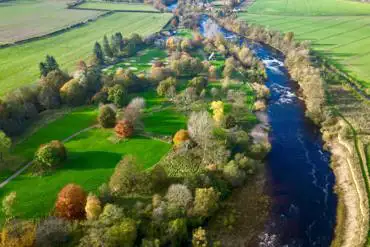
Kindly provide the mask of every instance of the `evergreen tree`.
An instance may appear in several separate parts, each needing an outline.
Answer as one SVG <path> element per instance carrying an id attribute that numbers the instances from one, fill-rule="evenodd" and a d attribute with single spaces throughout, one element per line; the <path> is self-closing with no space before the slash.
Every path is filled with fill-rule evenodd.
<path id="1" fill-rule="evenodd" d="M 49 71 L 49 72 L 53 70 L 55 70 L 59 68 L 59 66 L 54 57 L 52 56 L 47 55 L 46 57 L 46 61 L 47 67 Z"/>
<path id="2" fill-rule="evenodd" d="M 48 70 L 46 64 L 44 62 L 40 62 L 39 67 L 40 71 L 40 75 L 43 76 L 47 76 L 48 72 Z"/>
<path id="3" fill-rule="evenodd" d="M 104 54 L 109 57 L 113 57 L 113 53 L 108 40 L 106 34 L 103 39 L 103 44 Z"/>
<path id="4" fill-rule="evenodd" d="M 97 41 L 94 46 L 94 51 L 93 49 L 94 54 L 96 57 L 99 63 L 99 64 L 103 64 L 104 62 L 103 52 L 101 46 Z"/>

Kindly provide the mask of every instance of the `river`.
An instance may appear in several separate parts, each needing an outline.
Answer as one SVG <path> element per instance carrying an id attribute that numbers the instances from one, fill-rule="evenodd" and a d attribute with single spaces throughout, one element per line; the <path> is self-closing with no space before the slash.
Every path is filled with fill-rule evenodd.
<path id="1" fill-rule="evenodd" d="M 288 72 L 284 65 L 284 58 L 280 53 L 267 46 L 243 39 L 217 25 L 214 21 L 206 16 L 203 16 L 200 22 L 200 31 L 205 37 L 221 32 L 227 39 L 236 39 L 253 50 L 256 56 L 265 64 L 267 76 L 266 85 L 271 90 L 271 96 L 268 102 L 267 115 L 271 130 L 269 136 L 272 148 L 266 159 L 266 193 L 272 198 L 272 209 L 264 231 L 259 234 L 257 246 L 263 247 L 276 246 L 303 246 L 317 246 L 324 247 L 329 246 L 333 238 L 336 214 L 337 198 L 333 190 L 335 183 L 335 177 L 329 166 L 330 154 L 323 150 L 323 144 L 319 130 L 304 114 L 305 109 L 304 102 L 297 95 L 298 88 L 297 83 L 291 81 Z"/>

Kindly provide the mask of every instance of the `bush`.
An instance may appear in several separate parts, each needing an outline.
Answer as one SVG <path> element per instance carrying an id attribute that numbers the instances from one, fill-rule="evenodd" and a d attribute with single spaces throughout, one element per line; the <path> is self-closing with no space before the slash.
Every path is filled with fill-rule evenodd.
<path id="1" fill-rule="evenodd" d="M 151 180 L 152 185 L 154 189 L 159 189 L 163 188 L 167 185 L 168 179 L 167 173 L 166 172 L 164 168 L 160 165 L 156 165 L 150 172 Z"/>
<path id="2" fill-rule="evenodd" d="M 208 242 L 206 234 L 206 232 L 201 226 L 193 231 L 192 242 L 192 246 L 195 247 L 206 247 L 208 246 Z"/>
<path id="3" fill-rule="evenodd" d="M 92 220 L 97 219 L 102 211 L 101 203 L 99 199 L 99 198 L 92 194 L 89 194 L 87 198 L 85 209 L 87 219 Z"/>
<path id="4" fill-rule="evenodd" d="M 38 169 L 42 172 L 43 172 L 49 169 L 54 168 L 58 166 L 64 161 L 67 159 L 67 152 L 65 147 L 64 144 L 59 141 L 55 140 L 48 143 L 40 146 L 40 148 L 36 151 L 35 156 L 35 162 L 37 169 Z"/>
<path id="5" fill-rule="evenodd" d="M 186 219 L 181 218 L 170 221 L 168 224 L 168 232 L 171 244 L 171 246 L 183 246 L 183 243 L 186 242 L 188 236 Z"/>
<path id="6" fill-rule="evenodd" d="M 223 172 L 225 177 L 230 183 L 233 187 L 238 187 L 242 185 L 244 183 L 246 176 L 245 172 L 239 168 L 237 164 L 233 161 L 231 161 L 224 167 Z"/>
<path id="7" fill-rule="evenodd" d="M 118 196 L 124 196 L 130 193 L 140 193 L 138 192 L 148 193 L 151 189 L 151 185 L 149 177 L 139 166 L 133 156 L 125 156 L 117 165 L 113 174 L 110 179 L 109 184 L 110 189 L 112 194 Z"/>
<path id="8" fill-rule="evenodd" d="M 165 96 L 171 87 L 176 87 L 177 83 L 177 82 L 176 78 L 172 77 L 168 77 L 167 79 L 161 81 L 157 87 L 157 94 L 160 96 Z"/>
<path id="9" fill-rule="evenodd" d="M 1 240 L 1 246 L 8 247 L 33 247 L 35 242 L 35 224 L 34 226 L 31 222 L 25 221 L 11 221 L 6 224 L 2 230 L 1 235 L 0 242 Z"/>
<path id="10" fill-rule="evenodd" d="M 114 225 L 108 229 L 104 236 L 104 242 L 105 244 L 106 242 L 107 246 L 118 246 L 129 247 L 133 246 L 137 236 L 137 230 L 136 223 L 133 219 L 129 218 L 125 218 L 119 223 Z"/>
<path id="11" fill-rule="evenodd" d="M 176 147 L 182 146 L 181 145 L 182 143 L 190 139 L 189 134 L 187 130 L 182 129 L 178 131 L 177 131 L 173 138 L 173 142 Z"/>
<path id="12" fill-rule="evenodd" d="M 200 94 L 202 90 L 206 88 L 208 83 L 208 81 L 205 77 L 201 76 L 196 76 L 198 77 L 195 77 L 191 80 L 188 83 L 188 87 L 193 87 L 195 88 L 197 93 Z"/>
<path id="13" fill-rule="evenodd" d="M 180 184 L 174 184 L 169 187 L 167 192 L 166 197 L 169 203 L 177 207 L 179 207 L 185 209 L 189 208 L 193 198 L 191 192 L 187 187 L 187 186 Z"/>
<path id="14" fill-rule="evenodd" d="M 71 240 L 70 231 L 70 227 L 67 221 L 54 217 L 49 217 L 43 221 L 37 226 L 36 233 L 36 245 L 37 247 L 64 246 L 68 244 Z"/>
<path id="15" fill-rule="evenodd" d="M 79 186 L 75 184 L 68 184 L 59 192 L 55 206 L 55 210 L 56 216 L 63 218 L 70 219 L 83 219 L 85 216 L 86 194 L 84 190 Z"/>
<path id="16" fill-rule="evenodd" d="M 194 215 L 198 216 L 207 217 L 212 215 L 213 212 L 217 210 L 218 206 L 219 197 L 219 193 L 211 187 L 212 188 L 197 188 L 195 191 L 194 207 L 193 210 Z"/>
<path id="17" fill-rule="evenodd" d="M 2 210 L 6 219 L 10 219 L 10 218 L 14 217 L 14 209 L 13 207 L 16 200 L 17 195 L 15 191 L 11 192 L 3 198 L 2 203 Z"/>
<path id="18" fill-rule="evenodd" d="M 236 121 L 235 117 L 231 116 L 233 115 L 228 115 L 225 119 L 225 127 L 228 129 L 232 128 L 236 126 Z"/>
<path id="19" fill-rule="evenodd" d="M 126 138 L 131 137 L 134 131 L 134 129 L 132 123 L 126 120 L 123 120 L 118 122 L 115 127 L 115 132 L 118 138 Z"/>
<path id="20" fill-rule="evenodd" d="M 112 128 L 115 126 L 116 122 L 116 112 L 110 107 L 111 106 L 105 105 L 101 107 L 100 106 L 99 112 L 98 121 L 100 125 L 104 128 Z"/>

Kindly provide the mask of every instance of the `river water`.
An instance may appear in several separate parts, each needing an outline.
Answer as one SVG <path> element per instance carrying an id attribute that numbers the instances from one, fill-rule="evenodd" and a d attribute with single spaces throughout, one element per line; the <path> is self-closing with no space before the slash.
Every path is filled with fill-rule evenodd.
<path id="1" fill-rule="evenodd" d="M 323 247 L 330 246 L 333 236 L 335 225 L 337 198 L 333 191 L 335 180 L 333 173 L 329 166 L 330 154 L 323 150 L 323 144 L 319 130 L 304 115 L 304 103 L 297 96 L 297 83 L 291 81 L 288 72 L 284 65 L 284 59 L 282 55 L 267 46 L 251 42 L 245 39 L 241 39 L 234 34 L 220 27 L 212 20 L 204 15 L 200 22 L 200 32 L 207 37 L 222 32 L 227 39 L 236 39 L 248 46 L 265 65 L 267 76 L 266 86 L 270 89 L 271 93 L 267 110 L 268 122 L 271 128 L 269 135 L 272 148 L 266 159 L 266 192 L 272 197 L 272 209 L 264 231 L 259 234 L 257 246 L 264 247 L 287 246 L 318 246 Z"/>

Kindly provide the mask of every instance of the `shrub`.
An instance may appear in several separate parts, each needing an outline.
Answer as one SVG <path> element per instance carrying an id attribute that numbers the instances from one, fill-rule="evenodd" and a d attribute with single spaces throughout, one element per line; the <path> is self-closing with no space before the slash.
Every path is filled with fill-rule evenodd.
<path id="1" fill-rule="evenodd" d="M 32 247 L 34 246 L 35 238 L 35 225 L 28 221 L 13 221 L 7 223 L 2 230 L 0 239 L 1 241 L 1 246 L 8 247 Z"/>
<path id="2" fill-rule="evenodd" d="M 118 122 L 115 127 L 115 132 L 117 136 L 117 137 L 122 138 L 127 138 L 133 135 L 134 129 L 132 123 L 126 120 L 123 120 Z"/>
<path id="3" fill-rule="evenodd" d="M 206 247 L 208 246 L 208 242 L 206 234 L 206 230 L 204 230 L 201 226 L 193 231 L 192 242 L 192 246 L 195 247 Z"/>
<path id="4" fill-rule="evenodd" d="M 219 193 L 211 187 L 212 188 L 197 188 L 195 191 L 194 206 L 193 211 L 194 215 L 199 216 L 207 217 L 212 215 L 213 212 L 217 210 L 218 207 Z"/>
<path id="5" fill-rule="evenodd" d="M 39 247 L 62 246 L 67 245 L 69 241 L 71 241 L 70 231 L 70 227 L 67 221 L 54 217 L 49 217 L 43 221 L 37 226 L 36 233 L 36 246 Z"/>
<path id="6" fill-rule="evenodd" d="M 99 198 L 92 194 L 89 194 L 87 198 L 85 209 L 87 219 L 92 220 L 97 219 L 102 211 L 101 203 L 99 199 Z"/>
<path id="7" fill-rule="evenodd" d="M 118 107 L 123 107 L 127 99 L 127 93 L 125 89 L 122 85 L 117 84 L 108 89 L 108 101 L 109 101 L 113 103 Z"/>
<path id="8" fill-rule="evenodd" d="M 173 142 L 176 147 L 180 146 L 182 143 L 190 139 L 188 131 L 187 131 L 183 129 L 182 129 L 178 131 L 177 131 L 173 138 Z"/>
<path id="9" fill-rule="evenodd" d="M 129 247 L 133 246 L 137 236 L 137 230 L 136 223 L 133 219 L 129 218 L 125 218 L 119 223 L 114 225 L 108 229 L 104 236 L 104 243 L 106 243 L 108 247 L 109 246 L 117 246 Z"/>
<path id="10" fill-rule="evenodd" d="M 110 179 L 109 184 L 110 189 L 113 195 L 119 196 L 123 196 L 129 193 L 141 192 L 148 193 L 151 189 L 151 184 L 148 176 L 139 166 L 133 156 L 125 156 L 117 165 L 113 174 Z"/>
<path id="11" fill-rule="evenodd" d="M 35 163 L 38 169 L 42 172 L 47 170 L 48 169 L 54 168 L 58 166 L 64 161 L 67 159 L 67 152 L 65 147 L 64 144 L 59 141 L 55 140 L 48 143 L 40 146 L 40 148 L 36 151 L 35 156 Z"/>
<path id="12" fill-rule="evenodd" d="M 193 87 L 195 88 L 197 93 L 200 94 L 201 91 L 207 87 L 208 81 L 205 77 L 201 76 L 196 76 L 198 77 L 195 77 L 191 80 L 188 83 L 188 87 Z"/>
<path id="13" fill-rule="evenodd" d="M 113 108 L 107 105 L 103 105 L 105 106 L 100 107 L 99 112 L 98 121 L 100 125 L 104 128 L 112 128 L 115 126 L 116 120 L 116 113 Z"/>
<path id="14" fill-rule="evenodd" d="M 228 115 L 225 119 L 225 127 L 228 129 L 232 128 L 236 126 L 236 121 L 235 117 L 231 116 L 233 115 Z"/>
<path id="15" fill-rule="evenodd" d="M 257 100 L 254 104 L 253 108 L 255 112 L 256 111 L 265 111 L 267 107 L 265 101 L 263 100 Z"/>
<path id="16" fill-rule="evenodd" d="M 112 204 L 106 204 L 102 212 L 99 217 L 99 221 L 105 225 L 111 225 L 118 222 L 124 217 L 125 217 L 124 212 L 122 208 L 116 205 Z"/>
<path id="17" fill-rule="evenodd" d="M 168 77 L 167 79 L 161 81 L 158 86 L 156 90 L 157 90 L 157 94 L 160 96 L 165 96 L 170 88 L 172 87 L 176 87 L 177 83 L 177 82 L 176 78 L 172 77 Z"/>
<path id="18" fill-rule="evenodd" d="M 233 161 L 231 161 L 224 167 L 223 172 L 225 177 L 230 183 L 233 187 L 237 187 L 242 185 L 244 183 L 246 176 L 245 172 L 239 168 L 237 164 Z"/>
<path id="19" fill-rule="evenodd" d="M 187 234 L 188 236 L 187 229 L 186 219 L 181 218 L 170 221 L 168 224 L 168 232 L 171 244 L 171 246 L 182 246 L 182 245 L 187 239 Z"/>
<path id="20" fill-rule="evenodd" d="M 83 219 L 85 216 L 86 194 L 84 190 L 79 186 L 75 184 L 68 184 L 59 192 L 55 206 L 55 212 L 58 217 L 69 219 Z"/>
<path id="21" fill-rule="evenodd" d="M 168 189 L 166 196 L 167 200 L 168 200 L 169 204 L 186 209 L 190 206 L 191 203 L 193 198 L 192 197 L 191 191 L 187 188 L 187 186 L 180 184 L 172 184 Z"/>
<path id="22" fill-rule="evenodd" d="M 13 206 L 16 201 L 16 192 L 12 191 L 14 192 L 11 192 L 3 198 L 2 203 L 2 210 L 6 218 L 6 219 L 10 219 L 10 218 L 14 217 L 14 211 Z"/>
<path id="23" fill-rule="evenodd" d="M 167 185 L 168 180 L 168 177 L 166 172 L 164 168 L 160 165 L 156 165 L 150 172 L 151 181 L 153 188 L 158 189 L 160 189 Z"/>

